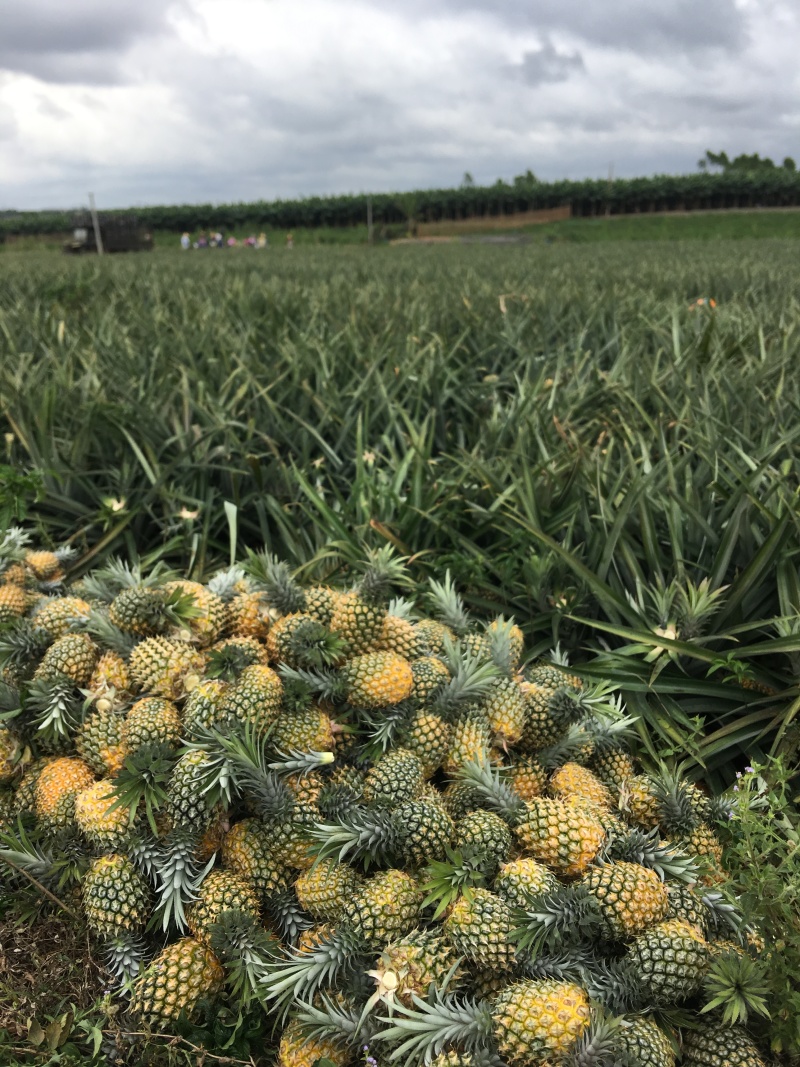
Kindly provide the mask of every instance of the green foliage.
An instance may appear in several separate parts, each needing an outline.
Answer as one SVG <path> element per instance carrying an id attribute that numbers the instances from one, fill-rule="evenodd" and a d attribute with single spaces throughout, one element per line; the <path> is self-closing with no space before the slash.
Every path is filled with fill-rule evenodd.
<path id="1" fill-rule="evenodd" d="M 792 792 L 792 781 L 781 759 L 749 766 L 736 783 L 736 802 L 730 822 L 724 862 L 730 873 L 730 888 L 736 895 L 745 920 L 767 944 L 754 974 L 730 974 L 730 961 L 709 992 L 717 997 L 730 1018 L 735 1010 L 750 1010 L 749 1025 L 756 1031 L 760 1027 L 753 1014 L 769 1014 L 769 1022 L 759 1025 L 775 1051 L 787 1053 L 794 1063 L 800 1056 L 800 922 L 800 818 Z"/>

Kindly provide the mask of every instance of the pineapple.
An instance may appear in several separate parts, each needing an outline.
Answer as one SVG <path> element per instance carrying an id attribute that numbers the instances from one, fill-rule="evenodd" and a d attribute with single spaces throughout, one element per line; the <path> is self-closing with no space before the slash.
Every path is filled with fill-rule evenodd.
<path id="1" fill-rule="evenodd" d="M 181 736 L 181 720 L 177 707 L 171 701 L 157 697 L 145 697 L 136 702 L 129 710 L 121 729 L 122 742 L 127 752 L 135 752 L 141 747 L 153 745 L 164 745 L 176 748 Z"/>
<path id="2" fill-rule="evenodd" d="M 127 751 L 123 737 L 125 717 L 120 711 L 104 702 L 98 701 L 96 705 L 90 709 L 78 730 L 75 740 L 77 753 L 94 772 L 101 775 L 114 775 L 122 768 Z"/>
<path id="3" fill-rule="evenodd" d="M 645 1016 L 634 1016 L 624 1020 L 616 1035 L 618 1049 L 629 1056 L 634 1067 L 675 1067 L 676 1055 L 671 1043 L 664 1032 L 653 1019 Z"/>
<path id="4" fill-rule="evenodd" d="M 411 695 L 414 685 L 413 671 L 410 662 L 394 652 L 371 652 L 351 658 L 343 670 L 347 683 L 347 699 L 354 707 L 368 709 L 379 708 L 398 703 Z"/>
<path id="5" fill-rule="evenodd" d="M 183 706 L 183 715 L 184 733 L 192 739 L 204 731 L 219 727 L 225 721 L 226 715 L 222 710 L 224 697 L 229 687 L 227 683 L 218 679 L 204 678 L 188 695 Z"/>
<path id="6" fill-rule="evenodd" d="M 613 799 L 611 794 L 593 772 L 575 763 L 567 762 L 551 776 L 549 787 L 553 796 L 562 800 L 566 800 L 572 797 L 579 797 L 589 801 L 598 808 L 602 810 L 610 811 L 613 805 Z"/>
<path id="7" fill-rule="evenodd" d="M 444 652 L 447 641 L 455 642 L 456 634 L 448 626 L 437 620 L 425 619 L 415 624 L 414 628 L 418 654 L 436 656 Z"/>
<path id="8" fill-rule="evenodd" d="M 414 660 L 411 664 L 413 683 L 412 695 L 419 703 L 424 705 L 440 687 L 448 682 L 451 676 L 447 667 L 439 658 L 432 656 L 424 656 Z"/>
<path id="9" fill-rule="evenodd" d="M 161 635 L 186 624 L 192 616 L 199 615 L 199 611 L 194 607 L 194 597 L 179 589 L 168 590 L 161 587 L 142 585 L 135 585 L 123 589 L 114 597 L 109 606 L 109 618 L 112 624 L 123 631 L 145 637 Z"/>
<path id="10" fill-rule="evenodd" d="M 130 1009 L 156 1025 L 166 1025 L 175 1020 L 185 1011 L 190 1017 L 201 999 L 213 997 L 221 986 L 224 978 L 224 970 L 215 955 L 202 942 L 186 937 L 169 945 L 141 972 L 134 986 Z"/>
<path id="11" fill-rule="evenodd" d="M 421 909 L 422 895 L 419 885 L 411 876 L 400 870 L 392 869 L 379 873 L 366 880 L 361 887 L 347 902 L 345 908 L 345 917 L 353 931 L 369 946 L 380 948 L 393 939 L 405 936 L 414 928 L 418 921 Z"/>
<path id="12" fill-rule="evenodd" d="M 129 836 L 129 811 L 122 806 L 111 811 L 115 798 L 111 792 L 113 784 L 110 779 L 101 779 L 80 792 L 75 799 L 75 821 L 92 845 L 102 852 L 116 852 L 123 848 Z"/>
<path id="13" fill-rule="evenodd" d="M 138 935 L 143 931 L 149 915 L 152 898 L 147 882 L 126 857 L 116 854 L 109 854 L 95 860 L 85 875 L 82 886 L 83 906 L 89 927 L 97 935 L 108 938 L 123 935 Z"/>
<path id="14" fill-rule="evenodd" d="M 483 888 L 476 888 L 459 897 L 450 909 L 443 925 L 444 930 L 457 952 L 476 964 L 502 971 L 513 967 L 515 960 L 515 949 L 511 940 L 512 925 L 510 909 L 503 898 Z"/>
<path id="15" fill-rule="evenodd" d="M 305 590 L 305 611 L 317 621 L 326 627 L 330 627 L 333 614 L 341 596 L 339 592 L 325 585 L 315 585 Z"/>
<path id="16" fill-rule="evenodd" d="M 343 917 L 348 900 L 361 888 L 363 880 L 352 867 L 329 859 L 323 859 L 305 872 L 296 880 L 294 888 L 300 905 L 318 920 L 337 922 Z"/>
<path id="17" fill-rule="evenodd" d="M 120 654 L 112 651 L 106 651 L 100 657 L 93 671 L 88 684 L 89 691 L 96 697 L 107 697 L 111 691 L 116 694 L 125 693 L 130 690 L 131 680 L 127 664 Z"/>
<path id="18" fill-rule="evenodd" d="M 60 676 L 68 677 L 77 686 L 85 686 L 89 683 L 96 663 L 99 657 L 99 650 L 88 635 L 80 633 L 69 633 L 58 638 L 47 650 L 34 676 L 36 679 L 52 680 Z"/>
<path id="19" fill-rule="evenodd" d="M 399 748 L 395 748 L 382 757 L 368 773 L 364 782 L 363 798 L 366 802 L 387 806 L 393 806 L 418 795 L 423 783 L 422 764 L 419 758 L 411 752 Z"/>
<path id="20" fill-rule="evenodd" d="M 452 730 L 450 726 L 443 718 L 432 711 L 423 708 L 415 712 L 403 734 L 402 745 L 408 750 L 414 753 L 422 763 L 424 778 L 430 778 L 440 766 L 450 746 Z"/>
<path id="21" fill-rule="evenodd" d="M 548 783 L 548 773 L 545 768 L 534 759 L 527 757 L 521 757 L 516 760 L 508 775 L 508 783 L 523 800 L 531 800 L 542 795 Z"/>
<path id="22" fill-rule="evenodd" d="M 683 1048 L 683 1057 L 681 1061 L 683 1067 L 766 1067 L 767 1061 L 760 1054 L 758 1048 L 742 1027 L 717 1024 L 707 1024 L 700 1029 L 686 1032 Z"/>
<path id="23" fill-rule="evenodd" d="M 609 937 L 623 939 L 636 936 L 665 917 L 668 910 L 668 890 L 654 871 L 634 863 L 619 861 L 589 870 L 580 883 L 598 901 L 605 931 Z"/>
<path id="24" fill-rule="evenodd" d="M 486 716 L 491 731 L 498 746 L 505 750 L 509 746 L 517 744 L 523 736 L 527 717 L 527 708 L 523 693 L 518 683 L 512 678 L 503 678 L 494 682 L 488 694 L 481 703 L 481 709 Z"/>
<path id="25" fill-rule="evenodd" d="M 493 1029 L 500 1054 L 510 1067 L 526 1067 L 534 1063 L 557 1062 L 565 1058 L 588 1028 L 590 1020 L 589 999 L 584 989 L 577 985 L 553 981 L 521 981 L 506 987 L 492 1002 Z"/>
<path id="26" fill-rule="evenodd" d="M 633 759 L 630 754 L 621 747 L 614 746 L 606 750 L 595 754 L 591 762 L 591 768 L 604 785 L 614 793 L 618 795 L 627 782 L 635 776 L 635 767 Z"/>
<path id="27" fill-rule="evenodd" d="M 267 639 L 267 649 L 271 659 L 294 668 L 306 668 L 313 669 L 338 664 L 342 659 L 345 648 L 344 642 L 327 628 L 306 613 L 301 612 L 283 616 L 273 624 Z"/>
<path id="28" fill-rule="evenodd" d="M 401 560 L 393 558 L 393 552 L 390 546 L 386 546 L 371 554 L 361 580 L 355 589 L 339 596 L 331 616 L 330 629 L 348 643 L 351 656 L 377 650 L 382 638 L 387 611 L 386 606 L 390 584 L 403 578 L 403 565 Z"/>
<path id="29" fill-rule="evenodd" d="M 75 800 L 80 793 L 94 782 L 94 777 L 89 767 L 79 759 L 70 757 L 63 757 L 49 761 L 39 773 L 35 788 L 35 809 L 37 818 L 44 829 L 50 832 L 55 832 L 73 826 L 75 818 Z"/>
<path id="30" fill-rule="evenodd" d="M 405 618 L 390 612 L 385 616 L 381 636 L 378 642 L 378 650 L 393 652 L 408 660 L 413 660 L 418 654 L 417 634 L 414 624 Z"/>
<path id="31" fill-rule="evenodd" d="M 345 1067 L 352 1062 L 350 1054 L 345 1045 L 333 1037 L 319 1038 L 309 1038 L 297 1021 L 291 1020 L 281 1036 L 278 1054 L 277 1067 L 314 1067 L 322 1063 L 328 1063 L 333 1067 Z"/>
<path id="32" fill-rule="evenodd" d="M 46 633 L 51 640 L 55 640 L 76 628 L 76 624 L 88 618 L 91 608 L 88 602 L 78 597 L 70 596 L 51 598 L 33 614 L 32 621 L 35 626 Z"/>
<path id="33" fill-rule="evenodd" d="M 13 584 L 0 585 L 0 625 L 10 622 L 25 615 L 28 607 L 28 597 L 25 591 L 21 586 Z"/>
<path id="34" fill-rule="evenodd" d="M 524 636 L 520 627 L 515 624 L 507 622 L 501 617 L 492 621 L 486 629 L 485 639 L 490 650 L 498 635 L 508 647 L 508 664 L 510 671 L 517 671 L 524 649 Z"/>
<path id="35" fill-rule="evenodd" d="M 176 581 L 167 583 L 163 588 L 169 597 L 177 595 L 192 598 L 193 610 L 188 618 L 188 625 L 190 630 L 200 647 L 207 647 L 219 639 L 228 625 L 228 608 L 222 599 L 200 583 L 189 581 Z"/>
<path id="36" fill-rule="evenodd" d="M 221 858 L 222 866 L 241 876 L 252 884 L 260 901 L 264 903 L 267 898 L 286 885 L 287 873 L 283 858 L 273 850 L 271 833 L 264 824 L 255 819 L 245 819 L 233 825 L 225 835 L 221 844 Z"/>
<path id="37" fill-rule="evenodd" d="M 652 925 L 634 941 L 627 953 L 627 958 L 645 989 L 649 1003 L 654 1007 L 670 1007 L 691 997 L 700 989 L 708 964 L 708 945 L 700 932 L 693 926 L 681 920 L 669 919 Z"/>
<path id="38" fill-rule="evenodd" d="M 18 736 L 5 726 L 0 726 L 0 784 L 6 784 L 13 780 L 19 766 L 19 761 L 22 754 L 22 744 Z"/>
<path id="39" fill-rule="evenodd" d="M 412 1008 L 414 997 L 426 998 L 431 986 L 440 986 L 450 974 L 449 988 L 454 988 L 459 983 L 460 971 L 453 969 L 456 962 L 456 956 L 451 946 L 436 930 L 415 930 L 406 936 L 386 946 L 377 961 L 374 969 L 366 973 L 376 981 L 376 998 L 391 1008 L 396 1002 Z"/>
<path id="40" fill-rule="evenodd" d="M 259 902 L 257 894 L 251 883 L 229 870 L 212 870 L 203 880 L 199 887 L 196 900 L 186 909 L 186 921 L 190 931 L 197 940 L 210 947 L 210 929 L 223 912 L 231 910 L 244 913 L 257 922 L 259 915 Z"/>
<path id="41" fill-rule="evenodd" d="M 462 715 L 454 725 L 450 747 L 443 763 L 443 769 L 449 774 L 454 774 L 468 762 L 481 758 L 490 749 L 490 733 L 488 721 L 482 711 L 471 709 Z"/>
<path id="42" fill-rule="evenodd" d="M 257 733 L 264 733 L 274 724 L 281 711 L 282 705 L 283 688 L 280 678 L 271 668 L 260 665 L 253 665 L 244 669 L 236 682 L 231 685 L 224 695 L 220 708 L 220 718 L 230 716 L 253 727 Z"/>
<path id="43" fill-rule="evenodd" d="M 179 699 L 196 687 L 204 671 L 206 659 L 205 655 L 184 642 L 172 641 L 164 637 L 155 636 L 144 639 L 134 648 L 130 656 L 129 665 L 132 682 L 138 691 L 143 691 L 172 700 Z"/>
<path id="44" fill-rule="evenodd" d="M 605 838 L 605 831 L 596 817 L 573 806 L 545 798 L 534 798 L 525 805 L 526 811 L 516 826 L 514 831 L 521 846 L 535 857 L 565 876 L 581 875 L 598 853 Z"/>
<path id="45" fill-rule="evenodd" d="M 453 839 L 455 832 L 454 823 L 440 802 L 426 799 L 406 801 L 396 809 L 397 819 L 402 828 L 403 836 L 402 852 L 405 863 L 413 869 L 422 866 L 431 860 L 444 856 Z"/>
<path id="46" fill-rule="evenodd" d="M 264 594 L 260 592 L 243 592 L 232 598 L 228 603 L 228 630 L 234 636 L 250 637 L 262 641 L 266 639 L 270 628 L 271 622 L 268 603 Z"/>
<path id="47" fill-rule="evenodd" d="M 304 710 L 289 712 L 282 712 L 278 717 L 269 738 L 275 748 L 281 751 L 318 752 L 330 752 L 335 749 L 336 739 L 333 722 L 328 714 L 318 706 L 314 705 Z"/>
<path id="48" fill-rule="evenodd" d="M 647 829 L 651 829 L 659 826 L 660 816 L 660 805 L 656 791 L 650 779 L 644 775 L 638 775 L 628 779 L 622 786 L 619 796 L 619 807 L 628 820 Z"/>
<path id="49" fill-rule="evenodd" d="M 24 562 L 37 580 L 45 582 L 56 582 L 62 580 L 64 575 L 61 555 L 57 552 L 42 550 L 27 550 L 24 557 Z"/>
<path id="50" fill-rule="evenodd" d="M 558 887 L 558 881 L 548 867 L 529 857 L 523 857 L 508 861 L 502 864 L 495 878 L 493 889 L 512 908 L 525 908 L 533 898 L 552 892 Z"/>
<path id="51" fill-rule="evenodd" d="M 467 814 L 458 821 L 455 846 L 459 851 L 481 856 L 488 870 L 493 870 L 508 859 L 512 848 L 512 835 L 506 823 L 495 813 L 482 810 L 476 810 Z"/>

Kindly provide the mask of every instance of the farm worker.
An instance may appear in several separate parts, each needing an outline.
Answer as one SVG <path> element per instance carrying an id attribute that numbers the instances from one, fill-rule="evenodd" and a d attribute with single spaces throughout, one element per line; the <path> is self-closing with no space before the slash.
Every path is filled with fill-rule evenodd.
<path id="1" fill-rule="evenodd" d="M 260 249 L 267 247 L 268 243 L 268 239 L 265 233 L 261 232 L 258 237 L 256 243 L 256 247 Z"/>
<path id="2" fill-rule="evenodd" d="M 289 249 L 293 248 L 293 233 L 289 232 L 286 237 L 286 247 Z"/>
<path id="3" fill-rule="evenodd" d="M 181 237 L 180 241 L 181 247 L 184 251 L 189 250 L 191 245 L 191 240 L 190 236 L 188 232 L 184 232 Z"/>

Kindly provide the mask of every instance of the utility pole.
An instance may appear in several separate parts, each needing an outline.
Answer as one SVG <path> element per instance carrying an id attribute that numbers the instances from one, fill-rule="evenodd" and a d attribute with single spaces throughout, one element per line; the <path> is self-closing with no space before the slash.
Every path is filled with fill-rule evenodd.
<path id="1" fill-rule="evenodd" d="M 98 216 L 95 204 L 94 194 L 90 191 L 89 198 L 90 210 L 98 254 L 102 255 L 104 251 L 102 241 Z"/>
<path id="2" fill-rule="evenodd" d="M 607 192 L 606 213 L 607 218 L 611 215 L 611 194 L 614 178 L 614 164 L 612 161 L 609 165 L 608 182 Z"/>
<path id="3" fill-rule="evenodd" d="M 367 216 L 368 238 L 368 243 L 373 244 L 373 222 L 372 201 L 371 196 L 367 196 Z"/>

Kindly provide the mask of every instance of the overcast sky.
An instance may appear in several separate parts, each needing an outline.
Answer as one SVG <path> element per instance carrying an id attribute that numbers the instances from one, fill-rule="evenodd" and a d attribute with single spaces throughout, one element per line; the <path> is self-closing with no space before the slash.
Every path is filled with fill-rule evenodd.
<path id="1" fill-rule="evenodd" d="M 795 0 L 175 0 L 2 0 L 0 7 L 0 209 L 79 205 L 92 189 L 101 206 L 236 200 L 457 185 L 468 170 L 480 184 L 532 170 L 541 178 L 606 176 L 612 162 L 617 176 L 692 171 L 706 149 L 800 156 L 800 4 Z"/>

